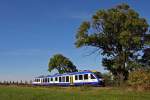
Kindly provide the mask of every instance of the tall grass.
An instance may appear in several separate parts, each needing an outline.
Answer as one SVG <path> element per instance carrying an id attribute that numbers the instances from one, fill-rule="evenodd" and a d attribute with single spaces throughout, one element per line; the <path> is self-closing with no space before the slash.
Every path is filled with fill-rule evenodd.
<path id="1" fill-rule="evenodd" d="M 136 92 L 138 91 L 131 91 L 115 88 L 109 88 L 91 87 L 47 87 L 29 87 L 5 86 L 0 86 L 0 100 L 150 100 L 150 91 Z"/>

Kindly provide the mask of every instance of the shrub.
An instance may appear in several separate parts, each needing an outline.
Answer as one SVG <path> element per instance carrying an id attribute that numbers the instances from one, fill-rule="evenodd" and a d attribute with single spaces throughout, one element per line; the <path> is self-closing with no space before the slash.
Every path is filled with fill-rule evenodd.
<path id="1" fill-rule="evenodd" d="M 139 69 L 137 70 L 136 70 L 130 73 L 129 76 L 128 82 L 130 86 L 131 86 L 137 89 L 150 89 L 150 71 L 149 70 Z"/>
<path id="2" fill-rule="evenodd" d="M 104 73 L 102 76 L 104 80 L 104 85 L 107 86 L 115 86 L 115 80 L 113 78 L 112 74 L 108 73 Z"/>

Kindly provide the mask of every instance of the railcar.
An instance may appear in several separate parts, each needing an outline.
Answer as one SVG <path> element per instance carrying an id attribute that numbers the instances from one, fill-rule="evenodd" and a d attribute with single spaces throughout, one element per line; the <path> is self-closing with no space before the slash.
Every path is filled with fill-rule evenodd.
<path id="1" fill-rule="evenodd" d="M 104 85 L 104 81 L 100 74 L 91 72 L 92 71 L 84 71 L 80 72 L 74 72 L 70 73 L 58 74 L 43 76 L 35 77 L 32 83 L 33 85 L 46 86 L 56 85 L 61 86 L 76 86 L 87 85 L 98 86 L 102 86 Z"/>

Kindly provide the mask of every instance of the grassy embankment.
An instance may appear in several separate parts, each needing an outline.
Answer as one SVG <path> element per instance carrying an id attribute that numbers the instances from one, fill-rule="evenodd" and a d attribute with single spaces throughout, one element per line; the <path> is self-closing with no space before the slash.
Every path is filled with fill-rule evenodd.
<path id="1" fill-rule="evenodd" d="M 8 86 L 0 86 L 0 100 L 150 100 L 150 91 L 133 91 L 126 89 L 108 88 L 84 87 L 70 87 L 66 88 L 58 87 L 51 87 L 47 88 L 41 87 L 26 87 Z"/>

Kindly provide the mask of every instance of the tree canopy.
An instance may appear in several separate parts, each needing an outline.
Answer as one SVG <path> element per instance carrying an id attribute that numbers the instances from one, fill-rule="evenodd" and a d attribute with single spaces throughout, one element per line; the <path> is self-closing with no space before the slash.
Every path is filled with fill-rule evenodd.
<path id="1" fill-rule="evenodd" d="M 129 72 L 134 69 L 135 66 L 133 66 L 136 62 L 136 60 L 139 54 L 138 51 L 140 51 L 144 46 L 144 38 L 147 33 L 149 25 L 148 24 L 146 20 L 147 19 L 142 18 L 136 11 L 129 7 L 130 6 L 126 4 L 122 4 L 115 7 L 105 10 L 99 10 L 92 16 L 92 20 L 90 21 L 84 21 L 80 26 L 78 31 L 76 35 L 76 40 L 75 44 L 77 48 L 85 46 L 91 46 L 97 48 L 103 57 L 103 58 L 102 62 L 104 67 L 112 73 L 117 78 L 121 80 L 126 80 L 128 77 Z"/>
<path id="2" fill-rule="evenodd" d="M 52 58 L 51 57 L 48 65 L 49 69 L 48 69 L 50 72 L 55 69 L 61 74 L 64 73 L 69 72 L 73 72 L 77 71 L 76 67 L 69 59 L 65 57 L 61 54 L 55 54 Z"/>
<path id="3" fill-rule="evenodd" d="M 141 59 L 140 58 L 140 62 L 144 65 L 143 66 L 147 68 L 147 66 L 150 70 L 150 34 L 146 34 L 144 37 L 145 49 L 144 47 L 143 53 L 144 53 Z"/>

